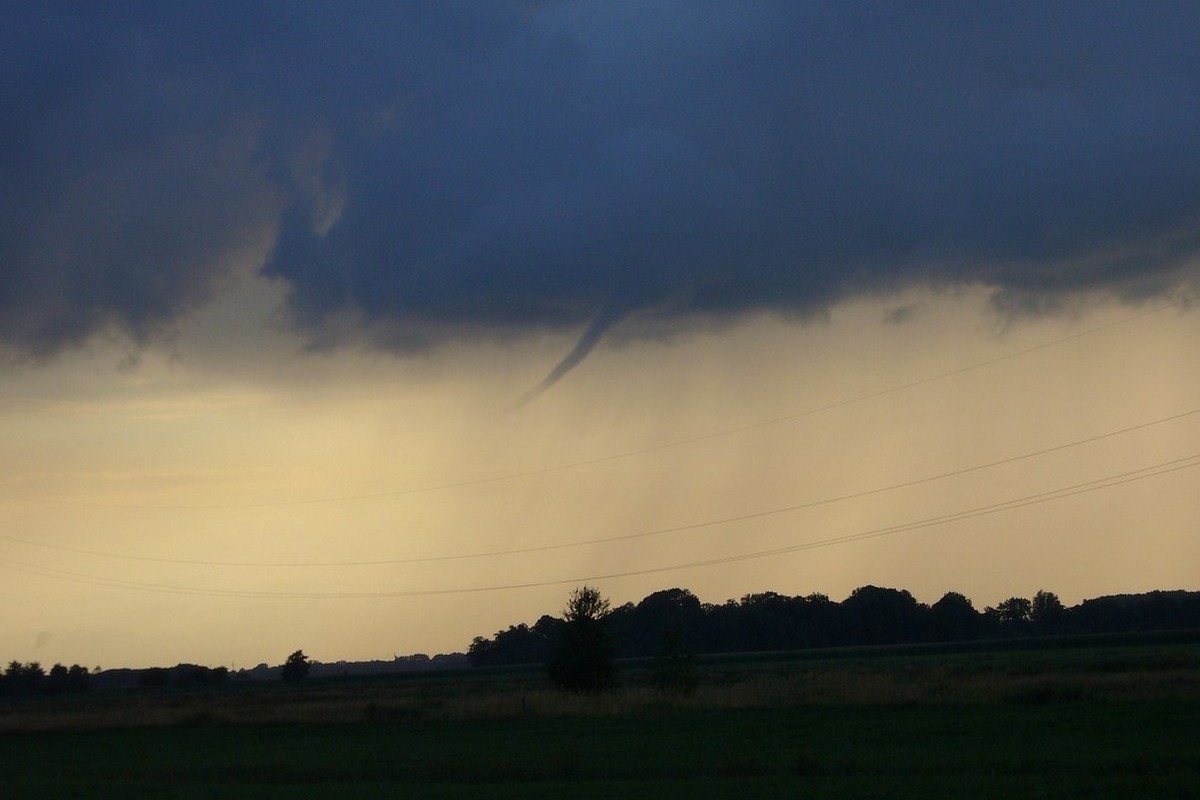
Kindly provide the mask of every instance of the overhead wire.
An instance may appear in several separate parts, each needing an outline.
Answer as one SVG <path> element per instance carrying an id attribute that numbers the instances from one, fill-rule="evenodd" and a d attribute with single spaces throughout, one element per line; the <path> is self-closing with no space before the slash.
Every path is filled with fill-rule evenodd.
<path id="1" fill-rule="evenodd" d="M 691 523 L 589 539 L 486 551 L 405 558 L 308 561 L 243 561 L 172 558 L 119 553 L 36 541 L 0 533 L 0 540 L 39 548 L 90 556 L 138 562 L 228 568 L 322 568 L 387 566 L 469 560 L 531 554 L 646 538 L 768 517 L 842 502 L 965 475 L 1054 453 L 1199 415 L 1200 407 L 1183 412 L 1020 454 L 923 477 L 835 496 L 747 513 Z"/>
<path id="2" fill-rule="evenodd" d="M 379 598 L 474 593 L 567 584 L 673 571 L 766 557 L 893 534 L 955 522 L 1151 478 L 1200 465 L 1199 454 L 1153 466 L 961 512 L 853 534 L 712 559 L 607 574 L 490 586 L 390 592 L 282 592 L 229 590 L 140 582 L 79 573 L 0 557 L 0 568 L 86 584 L 146 591 L 221 597 L 300 599 Z M 1182 413 L 999 460 L 895 484 L 779 508 L 677 526 L 582 541 L 496 551 L 402 559 L 332 562 L 231 562 L 172 559 L 112 553 L 41 543 L 0 535 L 0 539 L 83 554 L 130 560 L 208 566 L 300 567 L 384 565 L 446 561 L 533 553 L 658 535 L 755 519 L 926 483 L 1043 455 L 1198 414 L 1199 408 Z M 640 455 L 751 430 L 831 410 L 958 375 L 1101 332 L 1185 304 L 1184 299 L 1064 337 L 973 364 L 826 405 L 744 425 L 630 451 L 536 469 L 431 486 L 372 493 L 247 504 L 213 504 L 202 506 L 161 506 L 61 503 L 75 505 L 127 508 L 254 508 L 366 499 L 488 483 L 560 471 Z"/>
<path id="3" fill-rule="evenodd" d="M 556 579 L 471 587 L 377 592 L 279 592 L 211 589 L 115 579 L 36 565 L 0 557 L 0 566 L 11 570 L 85 584 L 160 593 L 232 598 L 325 600 L 376 599 L 473 594 L 594 582 L 705 567 L 771 557 L 924 529 L 977 518 L 1111 488 L 1200 466 L 1200 452 L 1113 475 L 961 511 L 845 535 L 762 550 L 654 567 Z"/>
<path id="4" fill-rule="evenodd" d="M 943 380 L 1015 359 L 1128 324 L 1188 304 L 1189 299 L 1182 299 L 1068 335 L 992 358 L 863 394 L 779 416 L 662 443 L 595 457 L 530 469 L 454 481 L 374 492 L 237 503 L 186 503 L 170 504 L 112 503 L 66 500 L 59 498 L 26 498 L 24 502 L 70 507 L 121 510 L 239 510 L 352 502 L 479 486 L 556 473 L 641 456 L 759 429 L 827 412 Z"/>

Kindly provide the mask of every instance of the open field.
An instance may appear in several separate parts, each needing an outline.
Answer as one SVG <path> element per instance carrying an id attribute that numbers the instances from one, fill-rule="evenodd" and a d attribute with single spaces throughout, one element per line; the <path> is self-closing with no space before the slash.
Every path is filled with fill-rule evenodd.
<path id="1" fill-rule="evenodd" d="M 87 697 L 83 703 L 34 703 L 4 707 L 0 753 L 7 797 L 342 797 L 384 793 L 409 797 L 640 797 L 1129 797 L 1194 797 L 1200 790 L 1200 646 L 1176 645 L 795 662 L 741 670 L 731 661 L 704 668 L 698 692 L 677 698 L 634 684 L 598 697 L 566 697 L 520 676 L 315 684 L 292 691 L 280 686 L 232 687 L 228 691 Z"/>

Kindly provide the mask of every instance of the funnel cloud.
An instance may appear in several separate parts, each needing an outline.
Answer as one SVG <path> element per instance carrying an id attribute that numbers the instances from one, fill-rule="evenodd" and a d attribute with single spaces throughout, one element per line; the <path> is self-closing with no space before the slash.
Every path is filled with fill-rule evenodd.
<path id="1" fill-rule="evenodd" d="M 522 398 L 519 404 L 524 405 L 549 389 L 587 357 L 608 330 L 620 321 L 624 314 L 619 311 L 609 311 L 597 317 L 589 324 L 572 349 L 550 372 L 541 383 Z"/>

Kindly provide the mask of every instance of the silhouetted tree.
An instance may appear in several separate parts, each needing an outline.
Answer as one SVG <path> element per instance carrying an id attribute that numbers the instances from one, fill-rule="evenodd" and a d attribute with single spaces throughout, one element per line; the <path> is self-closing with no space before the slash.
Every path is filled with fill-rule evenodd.
<path id="1" fill-rule="evenodd" d="M 90 676 L 88 670 L 84 667 L 74 663 L 68 670 L 67 681 L 67 690 L 70 692 L 81 692 L 87 690 L 89 684 Z"/>
<path id="2" fill-rule="evenodd" d="M 1031 599 L 1013 597 L 977 613 L 967 596 L 949 591 L 932 607 L 919 603 L 906 591 L 865 585 L 840 604 L 819 593 L 797 598 L 772 592 L 750 594 L 719 604 L 702 603 L 689 591 L 676 588 L 653 593 L 637 604 L 628 603 L 602 614 L 614 657 L 659 657 L 666 651 L 664 635 L 681 636 L 683 652 L 712 653 L 762 650 L 785 650 L 853 644 L 888 644 L 1056 632 L 1093 633 L 1200 628 L 1200 593 L 1180 590 L 1100 597 L 1067 609 L 1053 593 L 1041 590 Z M 515 625 L 491 638 L 477 637 L 469 649 L 473 665 L 529 663 L 541 652 L 559 670 L 575 633 L 563 633 L 572 625 L 557 617 L 545 615 L 532 626 Z"/>
<path id="3" fill-rule="evenodd" d="M 8 692 L 19 695 L 35 694 L 46 689 L 46 674 L 39 662 L 31 662 L 24 664 L 13 660 L 8 666 L 5 672 L 5 687 Z"/>
<path id="4" fill-rule="evenodd" d="M 549 642 L 545 635 L 523 623 L 496 634 L 495 638 L 494 649 L 504 656 L 505 663 L 543 663 L 549 655 Z"/>
<path id="5" fill-rule="evenodd" d="M 1005 628 L 1021 630 L 1030 622 L 1032 605 L 1030 599 L 1014 596 L 1000 603 L 996 609 L 999 620 Z"/>
<path id="6" fill-rule="evenodd" d="M 1061 626 L 1065 617 L 1065 608 L 1055 593 L 1039 590 L 1032 599 L 1030 607 L 1030 621 L 1043 633 L 1057 631 Z"/>
<path id="7" fill-rule="evenodd" d="M 47 675 L 45 685 L 46 692 L 52 694 L 59 694 L 67 691 L 69 687 L 69 672 L 68 668 L 60 663 L 57 663 L 52 666 Z"/>
<path id="8" fill-rule="evenodd" d="M 488 666 L 492 664 L 494 649 L 494 644 L 492 640 L 482 636 L 475 636 L 468 648 L 467 654 L 472 667 L 477 667 Z"/>
<path id="9" fill-rule="evenodd" d="M 1155 591 L 1138 595 L 1116 595 L 1090 599 L 1073 608 L 1068 612 L 1072 625 L 1078 629 L 1090 632 L 1116 632 L 1140 630 L 1160 630 L 1200 628 L 1200 592 L 1170 591 Z"/>
<path id="10" fill-rule="evenodd" d="M 56 694 L 70 692 L 80 692 L 87 689 L 89 676 L 85 668 L 75 665 L 69 668 L 57 662 L 47 673 L 38 662 L 22 663 L 13 660 L 0 677 L 0 694 L 16 695 L 45 694 Z"/>
<path id="11" fill-rule="evenodd" d="M 617 649 L 617 655 L 623 657 L 653 656 L 661 651 L 665 635 L 669 633 L 680 638 L 680 646 L 689 649 L 695 648 L 703 625 L 703 611 L 699 599 L 688 590 L 675 588 L 652 593 L 636 605 L 628 603 L 610 612 L 607 622 Z"/>
<path id="12" fill-rule="evenodd" d="M 976 637 L 980 629 L 981 618 L 969 598 L 961 593 L 950 591 L 930 607 L 930 613 L 933 636 L 936 640 L 949 641 L 972 639 Z"/>
<path id="13" fill-rule="evenodd" d="M 282 679 L 286 682 L 293 683 L 298 682 L 305 678 L 309 671 L 311 666 L 307 657 L 302 650 L 297 650 L 288 656 L 282 667 L 281 674 Z"/>
<path id="14" fill-rule="evenodd" d="M 39 662 L 31 662 L 22 666 L 21 671 L 21 683 L 23 691 L 30 692 L 30 693 L 39 691 L 43 688 L 45 679 L 45 671 Z"/>
<path id="15" fill-rule="evenodd" d="M 854 590 L 842 604 L 842 617 L 845 630 L 851 644 L 886 644 L 921 641 L 926 635 L 929 608 L 918 603 L 908 591 L 867 585 Z"/>
<path id="16" fill-rule="evenodd" d="M 735 649 L 746 650 L 781 650 L 798 648 L 802 643 L 802 633 L 794 611 L 793 598 L 771 591 L 743 595 L 736 609 L 739 644 Z"/>
<path id="17" fill-rule="evenodd" d="M 497 632 L 492 639 L 475 636 L 467 652 L 472 666 L 493 666 L 509 664 L 529 664 L 546 663 L 551 651 L 551 641 L 560 621 L 546 614 L 531 627 L 522 623 Z"/>
<path id="18" fill-rule="evenodd" d="M 837 632 L 840 616 L 840 606 L 823 593 L 809 593 L 800 603 L 803 619 L 803 638 L 802 645 L 806 647 L 826 647 L 832 645 Z"/>
<path id="19" fill-rule="evenodd" d="M 606 617 L 610 610 L 609 602 L 594 588 L 586 586 L 572 591 L 564 614 L 564 621 L 558 633 L 547 667 L 551 682 L 558 688 L 576 692 L 595 692 L 614 685 L 613 646 L 606 624 Z"/>

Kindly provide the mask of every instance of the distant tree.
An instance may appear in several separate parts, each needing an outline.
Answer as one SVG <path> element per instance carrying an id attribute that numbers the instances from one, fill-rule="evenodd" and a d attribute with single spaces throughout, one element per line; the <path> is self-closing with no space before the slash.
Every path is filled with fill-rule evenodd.
<path id="1" fill-rule="evenodd" d="M 52 666 L 47 676 L 45 689 L 49 693 L 56 694 L 64 692 L 68 690 L 69 672 L 68 668 L 60 663 L 57 663 Z"/>
<path id="2" fill-rule="evenodd" d="M 999 629 L 1000 623 L 999 611 L 994 606 L 986 606 L 981 613 L 982 628 L 989 634 L 993 633 Z"/>
<path id="3" fill-rule="evenodd" d="M 610 603 L 594 588 L 584 586 L 572 591 L 564 614 L 564 620 L 559 631 L 547 665 L 550 680 L 557 688 L 582 693 L 599 691 L 614 685 L 613 644 L 606 625 L 606 617 L 610 610 Z"/>
<path id="4" fill-rule="evenodd" d="M 652 593 L 637 604 L 628 603 L 611 611 L 608 617 L 608 625 L 620 657 L 637 657 L 654 656 L 661 652 L 665 634 L 679 636 L 681 646 L 691 649 L 697 646 L 703 625 L 704 613 L 699 599 L 688 590 L 675 588 Z"/>
<path id="5" fill-rule="evenodd" d="M 48 672 L 37 662 L 23 663 L 12 661 L 0 677 L 0 693 L 13 695 L 54 694 L 83 691 L 87 689 L 88 676 L 86 669 L 75 665 L 69 668 L 59 663 L 54 664 Z"/>
<path id="6" fill-rule="evenodd" d="M 475 636 L 468 649 L 468 657 L 473 667 L 480 667 L 489 665 L 492 661 L 492 657 L 494 646 L 492 640 L 482 636 Z"/>
<path id="7" fill-rule="evenodd" d="M 46 676 L 45 671 L 39 662 L 30 662 L 22 667 L 22 680 L 24 684 L 24 689 L 29 692 L 36 692 L 43 689 Z"/>
<path id="8" fill-rule="evenodd" d="M 563 620 L 548 614 L 544 614 L 535 622 L 531 629 L 535 633 L 544 640 L 548 642 L 555 638 L 558 632 L 563 624 Z"/>
<path id="9" fill-rule="evenodd" d="M 7 692 L 20 695 L 31 694 L 43 691 L 46 687 L 46 674 L 39 662 L 31 662 L 24 664 L 17 661 L 11 661 L 4 673 L 4 687 Z"/>
<path id="10" fill-rule="evenodd" d="M 869 585 L 855 589 L 842 604 L 842 618 L 847 644 L 889 644 L 920 641 L 926 636 L 929 608 L 917 602 L 908 591 Z"/>
<path id="11" fill-rule="evenodd" d="M 1031 618 L 1032 604 L 1030 600 L 1026 598 L 1014 596 L 1000 603 L 996 609 L 1000 621 L 1003 626 L 1010 628 L 1022 628 L 1028 624 Z"/>
<path id="12" fill-rule="evenodd" d="M 472 666 L 486 666 L 545 663 L 550 653 L 552 627 L 544 621 L 550 617 L 545 617 L 532 627 L 523 623 L 511 626 L 505 630 L 498 631 L 491 639 L 480 636 L 474 638 L 468 650 L 468 655 Z"/>
<path id="13" fill-rule="evenodd" d="M 309 671 L 311 666 L 307 657 L 302 650 L 297 650 L 288 656 L 282 667 L 281 676 L 285 682 L 294 683 L 298 682 L 305 678 Z"/>
<path id="14" fill-rule="evenodd" d="M 745 650 L 776 650 L 791 649 L 798 646 L 802 637 L 793 610 L 792 598 L 773 591 L 745 594 L 733 610 L 735 640 L 734 649 Z"/>
<path id="15" fill-rule="evenodd" d="M 951 591 L 944 594 L 942 598 L 932 605 L 930 609 L 934 638 L 943 641 L 949 641 L 971 639 L 977 636 L 980 628 L 981 618 L 969 598 L 960 593 Z"/>
<path id="16" fill-rule="evenodd" d="M 1058 596 L 1051 592 L 1039 590 L 1032 599 L 1030 610 L 1030 619 L 1037 628 L 1044 632 L 1053 632 L 1060 628 L 1064 620 L 1066 611 Z"/>
<path id="17" fill-rule="evenodd" d="M 68 668 L 67 683 L 67 690 L 71 692 L 79 692 L 87 690 L 90 678 L 88 670 L 85 667 L 75 664 Z"/>
<path id="18" fill-rule="evenodd" d="M 523 623 L 495 634 L 493 649 L 504 663 L 544 663 L 549 653 L 549 643 L 545 635 Z"/>
<path id="19" fill-rule="evenodd" d="M 544 615 L 531 626 L 521 623 L 497 632 L 490 638 L 476 635 L 469 646 L 467 656 L 472 667 L 479 667 L 505 665 L 546 663 L 549 658 L 563 620 L 550 615 Z"/>
<path id="20" fill-rule="evenodd" d="M 1073 628 L 1089 632 L 1114 632 L 1140 630 L 1200 629 L 1200 592 L 1158 590 L 1142 594 L 1106 596 L 1087 600 L 1068 612 Z"/>

